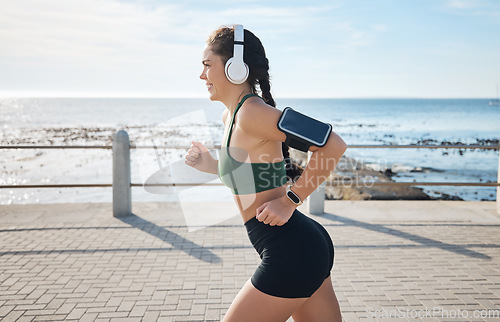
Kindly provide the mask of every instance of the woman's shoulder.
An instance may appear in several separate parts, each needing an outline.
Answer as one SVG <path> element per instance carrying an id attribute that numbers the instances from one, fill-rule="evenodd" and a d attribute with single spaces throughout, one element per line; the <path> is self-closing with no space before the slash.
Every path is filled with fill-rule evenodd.
<path id="1" fill-rule="evenodd" d="M 263 100 L 258 97 L 251 97 L 241 107 L 237 114 L 238 120 L 238 127 L 239 127 L 248 134 L 261 138 L 268 139 L 276 139 L 277 135 L 275 131 L 277 131 L 277 124 L 282 112 L 278 109 L 265 103 Z"/>
<path id="2" fill-rule="evenodd" d="M 242 122 L 252 121 L 253 120 L 257 120 L 264 117 L 271 117 L 277 115 L 281 115 L 281 111 L 274 107 L 269 105 L 260 97 L 255 96 L 246 100 L 244 104 L 240 108 L 237 114 Z"/>

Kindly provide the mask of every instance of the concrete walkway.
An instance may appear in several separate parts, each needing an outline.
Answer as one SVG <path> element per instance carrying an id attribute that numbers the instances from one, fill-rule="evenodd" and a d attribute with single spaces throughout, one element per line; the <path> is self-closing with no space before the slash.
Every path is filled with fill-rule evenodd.
<path id="1" fill-rule="evenodd" d="M 112 217 L 110 204 L 68 204 L 0 206 L 0 321 L 78 320 L 83 321 L 220 321 L 236 293 L 252 274 L 260 259 L 250 244 L 240 218 L 236 217 L 214 226 L 193 232 L 188 231 L 179 206 L 171 203 L 134 203 L 133 208 L 134 216 L 118 219 Z M 334 286 L 346 321 L 370 320 L 487 321 L 500 321 L 500 220 L 493 202 L 423 201 L 327 201 L 324 216 L 311 216 L 327 228 L 335 244 Z"/>

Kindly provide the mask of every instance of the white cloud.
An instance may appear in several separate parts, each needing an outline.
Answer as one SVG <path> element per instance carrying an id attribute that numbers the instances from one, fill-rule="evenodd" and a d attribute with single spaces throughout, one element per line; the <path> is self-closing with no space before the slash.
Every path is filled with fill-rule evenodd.
<path id="1" fill-rule="evenodd" d="M 334 10 L 336 6 L 273 7 L 269 5 L 256 4 L 246 7 L 223 6 L 222 9 L 182 5 L 167 5 L 161 2 L 156 5 L 147 5 L 143 2 L 121 2 L 117 0 L 49 0 L 43 1 L 27 0 L 5 2 L 0 13 L 0 69 L 4 72 L 0 77 L 0 88 L 12 91 L 27 89 L 32 91 L 49 90 L 84 91 L 87 82 L 91 91 L 106 90 L 111 92 L 128 91 L 141 85 L 143 91 L 159 91 L 172 94 L 187 92 L 201 83 L 197 78 L 200 67 L 199 60 L 206 37 L 212 30 L 225 23 L 242 23 L 266 41 L 265 48 L 284 48 L 280 44 L 299 45 L 312 29 L 315 33 L 312 39 L 330 35 L 335 31 L 351 44 L 363 42 L 365 37 L 356 30 L 341 23 L 330 24 L 327 31 L 317 24 L 329 21 L 323 17 L 325 12 Z M 11 81 L 17 78 L 18 84 Z M 291 56 L 297 51 L 290 51 Z"/>
<path id="2" fill-rule="evenodd" d="M 374 4 L 357 5 L 343 1 L 328 2 L 312 1 L 301 3 L 292 1 L 270 2 L 251 0 L 233 5 L 225 0 L 216 0 L 208 6 L 200 1 L 179 2 L 155 0 L 17 0 L 3 2 L 0 11 L 0 90 L 4 93 L 19 93 L 23 92 L 88 94 L 129 96 L 133 93 L 154 96 L 206 96 L 206 90 L 198 76 L 201 71 L 200 59 L 205 40 L 211 31 L 222 24 L 241 23 L 256 34 L 263 42 L 270 61 L 274 92 L 279 95 L 330 96 L 335 82 L 354 91 L 362 90 L 354 79 L 351 84 L 345 82 L 347 76 L 370 68 L 370 62 L 387 61 L 374 56 L 396 49 L 391 47 L 401 23 L 391 15 L 396 13 Z M 498 5 L 484 0 L 441 0 L 439 11 L 454 15 L 480 15 L 498 23 Z M 388 66 L 396 66 L 403 58 L 394 55 L 394 61 L 387 62 Z M 398 46 L 412 46 L 401 37 Z M 404 30 L 409 34 L 415 30 Z"/>
<path id="3" fill-rule="evenodd" d="M 376 24 L 371 26 L 371 29 L 376 32 L 385 32 L 389 30 L 388 26 L 385 24 Z"/>
<path id="4" fill-rule="evenodd" d="M 0 20 L 0 42 L 2 46 L 1 57 L 22 64 L 36 64 L 38 60 L 56 64 L 81 64 L 99 67 L 114 65 L 119 66 L 124 63 L 137 63 L 138 57 L 155 58 L 155 53 L 163 52 L 170 46 L 175 49 L 176 41 L 169 42 L 169 37 L 176 23 L 175 7 L 162 7 L 156 10 L 147 11 L 140 6 L 130 3 L 121 3 L 111 0 L 103 1 L 91 0 L 81 1 L 73 0 L 59 1 L 55 0 L 37 1 L 22 0 L 8 2 L 2 5 Z M 166 41 L 158 41 L 162 38 Z"/>
<path id="5" fill-rule="evenodd" d="M 164 5 L 148 8 L 136 3 L 125 3 L 114 0 L 63 0 L 49 0 L 43 1 L 22 0 L 3 3 L 0 13 L 0 42 L 2 46 L 0 53 L 0 87 L 5 91 L 70 91 L 74 92 L 103 91 L 113 92 L 148 91 L 168 93 L 168 88 L 173 89 L 176 84 L 186 87 L 196 85 L 197 71 L 192 66 L 199 58 L 205 36 L 197 28 L 184 14 L 181 7 L 174 5 Z"/>
<path id="6" fill-rule="evenodd" d="M 448 0 L 446 4 L 447 7 L 455 9 L 473 9 L 479 7 L 481 3 L 481 0 Z"/>

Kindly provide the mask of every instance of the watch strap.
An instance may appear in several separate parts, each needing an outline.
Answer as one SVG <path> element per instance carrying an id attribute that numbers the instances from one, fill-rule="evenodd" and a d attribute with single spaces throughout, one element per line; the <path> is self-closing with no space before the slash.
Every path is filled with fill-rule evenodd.
<path id="1" fill-rule="evenodd" d="M 303 202 L 297 194 L 292 190 L 291 191 L 291 186 L 287 186 L 286 191 L 286 195 L 289 200 L 293 203 L 298 206 L 300 206 Z"/>

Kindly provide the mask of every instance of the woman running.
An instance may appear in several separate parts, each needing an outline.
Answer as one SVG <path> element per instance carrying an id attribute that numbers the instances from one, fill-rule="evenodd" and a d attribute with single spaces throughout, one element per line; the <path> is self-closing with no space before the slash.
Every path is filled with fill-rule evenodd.
<path id="1" fill-rule="evenodd" d="M 342 321 L 341 313 L 333 288 L 330 273 L 333 266 L 334 248 L 328 232 L 318 223 L 296 209 L 331 173 L 347 148 L 345 142 L 329 128 L 322 147 L 311 144 L 319 130 L 311 127 L 300 128 L 301 124 L 309 124 L 307 116 L 287 114 L 276 108 L 270 89 L 268 60 L 261 42 L 253 33 L 237 25 L 218 29 L 209 38 L 202 57 L 203 71 L 200 77 L 206 84 L 212 101 L 221 101 L 226 107 L 222 115 L 225 128 L 219 160 L 212 159 L 206 147 L 195 140 L 185 157 L 186 164 L 204 172 L 217 174 L 225 185 L 230 188 L 246 227 L 250 241 L 262 259 L 253 276 L 246 283 L 234 299 L 223 321 L 286 321 L 291 315 L 295 322 L 306 321 Z M 291 163 L 286 142 L 292 145 L 295 131 L 306 133 L 299 136 L 305 140 L 306 148 L 313 153 L 304 171 Z M 289 124 L 299 129 L 286 129 L 287 118 L 293 118 Z"/>

